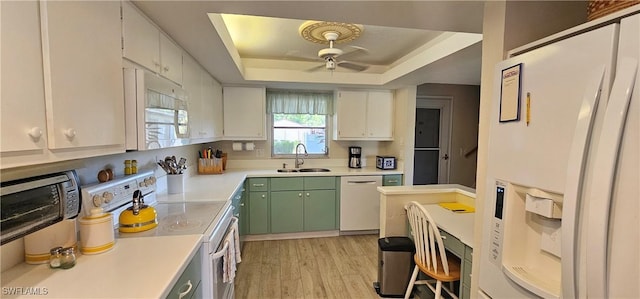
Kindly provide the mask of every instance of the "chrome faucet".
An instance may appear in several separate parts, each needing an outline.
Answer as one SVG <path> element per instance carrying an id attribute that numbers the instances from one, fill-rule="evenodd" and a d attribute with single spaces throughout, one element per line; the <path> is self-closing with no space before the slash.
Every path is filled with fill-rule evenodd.
<path id="1" fill-rule="evenodd" d="M 300 166 L 300 165 L 304 164 L 304 160 L 298 156 L 299 154 L 299 147 L 302 146 L 304 153 L 305 156 L 308 156 L 308 153 L 306 147 L 303 143 L 299 143 L 296 145 L 295 152 L 295 168 L 299 168 Z"/>

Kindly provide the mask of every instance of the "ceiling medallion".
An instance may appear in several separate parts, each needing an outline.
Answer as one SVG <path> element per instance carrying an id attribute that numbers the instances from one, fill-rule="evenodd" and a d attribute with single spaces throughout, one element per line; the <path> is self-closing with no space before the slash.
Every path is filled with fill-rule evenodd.
<path id="1" fill-rule="evenodd" d="M 338 22 L 314 21 L 307 21 L 302 24 L 299 29 L 299 33 L 304 39 L 314 43 L 323 44 L 329 44 L 329 40 L 325 37 L 325 33 L 330 32 L 334 32 L 338 34 L 337 39 L 335 39 L 335 43 L 339 43 L 353 41 L 362 35 L 364 29 L 362 25 Z"/>

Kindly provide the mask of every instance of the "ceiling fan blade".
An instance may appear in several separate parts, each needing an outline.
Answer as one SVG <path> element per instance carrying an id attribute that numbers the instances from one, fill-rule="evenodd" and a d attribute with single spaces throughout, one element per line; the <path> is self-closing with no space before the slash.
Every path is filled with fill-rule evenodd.
<path id="1" fill-rule="evenodd" d="M 299 55 L 301 51 L 296 50 L 292 50 L 285 53 L 285 59 L 289 60 L 293 60 L 312 61 L 322 61 L 323 59 L 317 56 L 303 55 Z"/>
<path id="2" fill-rule="evenodd" d="M 357 64 L 345 61 L 344 61 L 336 63 L 338 66 L 356 71 L 363 71 L 369 68 L 369 67 L 370 66 Z"/>
<path id="3" fill-rule="evenodd" d="M 315 67 L 305 70 L 307 72 L 314 72 L 319 70 L 324 69 L 326 68 L 325 64 L 320 64 L 322 65 L 319 65 Z"/>
<path id="4" fill-rule="evenodd" d="M 369 54 L 369 50 L 363 47 L 356 46 L 352 45 L 347 46 L 354 49 L 343 54 L 339 56 L 342 59 L 344 59 L 344 57 L 355 55 L 357 54 L 362 55 L 362 54 L 367 55 Z"/>

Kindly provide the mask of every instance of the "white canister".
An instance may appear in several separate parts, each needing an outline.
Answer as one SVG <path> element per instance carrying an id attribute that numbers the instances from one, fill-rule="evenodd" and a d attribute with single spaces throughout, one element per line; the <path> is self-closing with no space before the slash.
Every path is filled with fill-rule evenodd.
<path id="1" fill-rule="evenodd" d="M 95 208 L 91 209 L 91 215 L 83 217 L 78 220 L 80 227 L 80 236 L 81 252 L 84 254 L 97 254 L 105 252 L 113 248 L 115 243 L 113 218 L 111 213 L 104 213 L 102 208 Z"/>
<path id="2" fill-rule="evenodd" d="M 167 177 L 167 193 L 172 194 L 179 194 L 184 192 L 184 174 L 169 174 L 165 177 Z"/>
<path id="3" fill-rule="evenodd" d="M 55 247 L 73 247 L 77 246 L 76 226 L 76 219 L 66 219 L 24 237 L 25 255 L 25 262 L 29 264 L 40 264 L 49 262 L 50 254 L 50 250 Z"/>

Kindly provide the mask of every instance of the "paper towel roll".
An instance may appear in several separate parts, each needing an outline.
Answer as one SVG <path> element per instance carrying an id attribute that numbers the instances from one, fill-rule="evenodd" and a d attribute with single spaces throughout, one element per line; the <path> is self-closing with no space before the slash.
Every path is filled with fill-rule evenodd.
<path id="1" fill-rule="evenodd" d="M 242 143 L 238 142 L 234 142 L 232 145 L 232 150 L 235 151 L 241 151 L 242 149 Z"/>
<path id="2" fill-rule="evenodd" d="M 245 144 L 245 149 L 248 151 L 253 151 L 255 148 L 255 144 L 251 142 L 249 142 Z"/>

